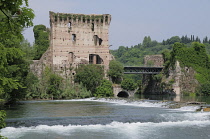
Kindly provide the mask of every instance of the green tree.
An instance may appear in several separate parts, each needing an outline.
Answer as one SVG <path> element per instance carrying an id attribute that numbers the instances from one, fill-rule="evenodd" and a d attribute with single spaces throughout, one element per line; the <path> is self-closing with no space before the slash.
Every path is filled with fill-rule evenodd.
<path id="1" fill-rule="evenodd" d="M 0 129 L 4 128 L 6 126 L 5 122 L 4 118 L 5 120 L 6 115 L 5 111 L 1 110 L 0 113 Z M 8 139 L 4 137 L 0 135 L 0 139 Z"/>
<path id="2" fill-rule="evenodd" d="M 59 99 L 57 98 L 61 98 L 61 86 L 63 78 L 60 76 L 54 73 L 50 73 L 48 83 L 48 87 L 47 94 L 49 94 L 53 100 L 53 98 Z"/>
<path id="3" fill-rule="evenodd" d="M 162 57 L 163 55 L 165 69 L 168 70 L 168 68 L 170 65 L 171 55 L 170 50 L 166 49 L 165 48 L 162 52 Z"/>
<path id="4" fill-rule="evenodd" d="M 204 89 L 200 88 L 201 89 L 200 91 L 205 94 L 207 93 L 209 88 L 207 86 L 210 84 L 206 84 L 210 82 L 210 71 L 209 73 L 210 67 L 210 63 L 208 55 L 207 56 L 205 45 L 198 42 L 193 42 L 191 45 L 191 47 L 188 47 L 183 44 L 179 43 L 175 43 L 171 52 L 171 58 L 170 62 L 172 66 L 174 65 L 177 60 L 179 61 L 181 66 L 184 67 L 189 67 L 193 68 L 196 72 L 195 77 L 199 83 L 203 88 Z"/>
<path id="5" fill-rule="evenodd" d="M 87 89 L 87 90 L 91 91 L 92 95 L 93 95 L 93 97 L 96 92 L 96 88 L 100 85 L 102 80 L 103 80 L 104 74 L 104 68 L 100 65 L 91 64 L 87 65 L 81 65 L 76 69 L 75 82 L 80 83 L 82 83 Z"/>
<path id="6" fill-rule="evenodd" d="M 150 36 L 145 36 L 143 40 L 143 47 L 147 48 L 150 47 L 150 46 L 152 42 L 152 41 Z"/>
<path id="7" fill-rule="evenodd" d="M 210 95 L 210 83 L 209 82 L 205 82 L 207 83 L 202 84 L 200 88 L 200 92 L 205 95 Z"/>
<path id="8" fill-rule="evenodd" d="M 121 87 L 126 90 L 135 90 L 137 86 L 137 85 L 134 81 L 134 80 L 126 78 L 127 79 L 124 79 L 121 83 Z"/>
<path id="9" fill-rule="evenodd" d="M 171 37 L 171 38 L 167 40 L 167 44 L 173 44 L 177 42 L 181 42 L 181 40 L 179 36 L 175 36 Z"/>
<path id="10" fill-rule="evenodd" d="M 38 79 L 34 74 L 30 72 L 27 77 L 26 79 L 27 85 L 27 92 L 25 98 L 28 99 L 67 99 L 80 98 L 84 98 L 91 97 L 91 93 L 81 84 L 72 83 L 72 80 L 69 78 L 65 79 L 63 78 L 59 75 L 53 72 L 50 68 L 46 67 L 44 72 L 42 76 Z"/>
<path id="11" fill-rule="evenodd" d="M 120 57 L 126 52 L 126 48 L 123 46 L 119 46 L 119 47 L 116 54 L 119 58 Z"/>
<path id="12" fill-rule="evenodd" d="M 20 49 L 24 52 L 24 59 L 27 61 L 31 62 L 32 59 L 33 61 L 34 55 L 34 49 L 27 40 L 24 39 L 21 43 L 20 45 Z"/>
<path id="13" fill-rule="evenodd" d="M 112 83 L 108 80 L 104 80 L 106 79 L 102 80 L 101 85 L 100 86 L 96 88 L 96 91 L 95 96 L 98 97 L 110 97 L 114 96 L 113 92 Z"/>
<path id="14" fill-rule="evenodd" d="M 42 98 L 47 99 L 51 98 L 52 99 L 57 99 L 61 98 L 61 92 L 62 94 L 61 87 L 63 79 L 61 76 L 55 73 L 48 67 L 46 67 L 42 76 L 42 77 L 39 82 L 38 92 L 42 94 L 38 95 Z"/>
<path id="15" fill-rule="evenodd" d="M 195 40 L 195 41 L 200 43 L 201 42 L 199 37 L 197 36 Z"/>
<path id="16" fill-rule="evenodd" d="M 91 97 L 91 92 L 86 89 L 86 87 L 85 87 L 81 84 L 74 84 L 74 85 L 70 83 L 67 82 L 68 78 L 65 82 L 65 86 L 62 92 L 62 98 L 72 99 L 77 98 L 86 98 Z"/>
<path id="17" fill-rule="evenodd" d="M 27 88 L 26 92 L 25 99 L 37 99 L 39 98 L 40 100 L 40 94 L 39 90 L 40 90 L 39 88 L 41 87 L 41 84 L 38 83 L 41 82 L 37 77 L 38 76 L 36 76 L 31 72 L 30 71 L 27 75 L 25 82 L 26 82 L 26 88 Z M 43 83 L 42 85 L 43 86 Z"/>
<path id="18" fill-rule="evenodd" d="M 121 81 L 121 77 L 122 79 L 123 73 L 124 71 L 123 66 L 120 62 L 113 60 L 111 62 L 110 60 L 109 67 L 108 76 L 111 77 L 113 83 L 120 83 Z"/>
<path id="19" fill-rule="evenodd" d="M 207 36 L 203 39 L 203 43 L 208 43 L 208 37 Z"/>
<path id="20" fill-rule="evenodd" d="M 24 80 L 27 74 L 28 66 L 24 59 L 24 54 L 20 48 L 20 44 L 23 39 L 23 37 L 21 33 L 23 29 L 23 28 L 32 26 L 32 20 L 34 17 L 33 10 L 29 8 L 28 7 L 28 1 L 26 0 L 12 0 L 10 1 L 1 1 L 0 4 L 0 59 L 0 91 L 1 97 L 9 101 L 14 101 L 19 98 L 23 97 L 24 87 L 23 89 L 24 84 Z"/>
<path id="21" fill-rule="evenodd" d="M 37 25 L 35 26 L 34 26 L 33 30 L 34 34 L 35 42 L 34 48 L 35 46 L 34 50 L 35 48 L 35 54 L 34 59 L 39 60 L 44 53 L 45 53 L 49 46 L 49 30 L 45 27 L 47 26 L 41 25 Z"/>

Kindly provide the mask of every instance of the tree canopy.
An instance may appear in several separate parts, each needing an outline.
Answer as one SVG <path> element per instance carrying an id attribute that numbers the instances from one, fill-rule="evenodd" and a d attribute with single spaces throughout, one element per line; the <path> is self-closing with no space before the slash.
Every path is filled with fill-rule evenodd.
<path id="1" fill-rule="evenodd" d="M 123 80 L 121 84 L 121 87 L 126 90 L 135 90 L 137 86 L 137 85 L 134 81 L 134 80 L 127 78 Z"/>
<path id="2" fill-rule="evenodd" d="M 113 83 L 120 83 L 121 80 L 123 76 L 123 72 L 124 72 L 123 66 L 120 62 L 113 60 L 111 62 L 110 60 L 109 67 L 108 76 L 111 77 Z"/>
<path id="3" fill-rule="evenodd" d="M 100 65 L 88 64 L 90 65 L 81 65 L 76 69 L 75 82 L 80 83 L 82 83 L 87 89 L 87 90 L 91 91 L 92 95 L 93 95 L 93 97 L 96 92 L 96 88 L 99 86 L 100 86 L 104 76 L 104 68 Z"/>
<path id="4" fill-rule="evenodd" d="M 43 25 L 35 25 L 33 29 L 35 41 L 35 54 L 34 59 L 39 60 L 41 57 L 46 51 L 48 49 L 50 40 L 49 39 L 49 29 L 45 28 L 47 27 Z"/>
<path id="5" fill-rule="evenodd" d="M 28 8 L 28 1 L 26 0 L 14 0 L 6 1 L 0 1 L 0 54 L 0 92 L 1 98 L 7 99 L 7 100 L 11 101 L 18 98 L 22 96 L 24 91 L 24 80 L 26 76 L 28 69 L 28 67 L 24 59 L 24 54 L 20 48 L 20 44 L 23 39 L 23 35 L 21 33 L 23 29 L 23 28 L 32 26 L 33 25 L 32 20 L 34 18 L 34 14 L 32 9 Z"/>
<path id="6" fill-rule="evenodd" d="M 110 97 L 114 96 L 113 92 L 112 83 L 108 80 L 104 79 L 103 81 L 102 79 L 101 85 L 96 88 L 96 91 L 95 96 L 98 97 Z"/>
<path id="7" fill-rule="evenodd" d="M 4 100 L 12 102 L 19 98 L 21 98 L 24 94 L 25 78 L 27 74 L 28 70 L 28 65 L 24 58 L 24 54 L 20 47 L 21 41 L 22 41 L 24 37 L 21 33 L 23 29 L 23 28 L 32 26 L 33 25 L 32 21 L 34 17 L 34 14 L 32 9 L 28 8 L 28 0 L 1 0 L 0 3 L 0 99 L 4 99 Z M 5 125 L 4 119 L 6 115 L 4 111 L 0 111 L 0 129 L 4 127 Z M 0 135 L 0 138 L 5 138 Z"/>

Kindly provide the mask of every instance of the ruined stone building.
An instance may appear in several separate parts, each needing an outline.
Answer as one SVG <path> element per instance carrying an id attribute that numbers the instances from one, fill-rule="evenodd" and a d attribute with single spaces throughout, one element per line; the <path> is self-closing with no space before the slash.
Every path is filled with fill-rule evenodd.
<path id="1" fill-rule="evenodd" d="M 147 66 L 148 66 L 163 67 L 164 62 L 163 57 L 162 55 L 146 55 L 144 58 L 144 65 Z"/>
<path id="2" fill-rule="evenodd" d="M 107 14 L 97 15 L 93 14 L 89 15 L 81 14 L 76 14 L 58 13 L 50 12 L 50 45 L 47 51 L 43 55 L 40 60 L 34 60 L 34 64 L 31 65 L 31 70 L 36 74 L 40 76 L 45 66 L 49 66 L 55 71 L 66 71 L 60 73 L 65 75 L 74 74 L 74 68 L 81 64 L 97 64 L 104 65 L 105 70 L 107 70 L 109 65 L 110 60 L 113 58 L 109 50 L 110 45 L 109 44 L 109 27 L 111 20 L 111 15 Z"/>

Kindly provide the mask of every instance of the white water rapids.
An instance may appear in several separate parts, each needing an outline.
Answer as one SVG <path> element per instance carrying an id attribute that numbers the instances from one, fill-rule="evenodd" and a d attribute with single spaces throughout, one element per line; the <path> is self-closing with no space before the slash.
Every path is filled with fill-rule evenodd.
<path id="1" fill-rule="evenodd" d="M 70 116 L 65 119 L 65 124 L 57 120 L 53 122 L 58 121 L 56 125 L 51 125 L 49 120 L 49 124 L 40 124 L 36 118 L 31 120 L 37 120 L 38 125 L 20 126 L 9 126 L 1 130 L 1 135 L 8 137 L 10 139 L 70 139 L 74 138 L 79 139 L 128 139 L 148 139 L 152 138 L 161 139 L 180 139 L 184 138 L 195 139 L 206 139 L 210 138 L 210 113 L 206 112 L 194 112 L 199 106 L 186 106 L 182 108 L 176 109 L 168 109 L 166 105 L 170 102 L 154 101 L 131 101 L 115 99 L 99 99 L 89 98 L 91 99 L 73 100 L 45 101 L 46 104 L 50 103 L 50 108 L 57 105 L 64 104 L 68 104 L 69 108 L 74 104 L 79 109 L 83 110 L 83 113 L 87 113 L 87 117 L 82 115 L 81 118 L 75 117 L 78 122 L 75 124 L 68 120 L 72 118 L 72 116 Z M 106 113 L 101 114 L 99 113 L 93 114 L 99 117 L 90 116 L 89 112 L 85 111 L 87 109 L 87 105 L 96 109 L 99 107 L 99 109 L 104 108 L 102 112 L 106 111 Z M 37 107 L 43 107 L 43 105 L 37 105 L 43 103 L 43 101 L 38 102 L 36 101 L 29 101 L 24 104 L 34 106 L 35 103 Z M 18 121 L 19 118 L 12 118 L 21 123 L 22 119 Z M 96 119 L 99 118 L 98 123 L 94 123 L 94 119 L 98 120 Z M 91 102 L 91 104 L 87 103 L 83 104 L 83 102 Z M 102 119 L 106 122 L 100 123 Z M 32 108 L 31 106 L 26 108 Z M 42 118 L 42 115 L 38 116 Z M 72 121 L 76 121 L 73 118 Z M 88 124 L 84 124 L 85 121 Z M 76 113 L 75 111 L 71 113 Z M 61 119 L 63 117 L 58 117 Z"/>

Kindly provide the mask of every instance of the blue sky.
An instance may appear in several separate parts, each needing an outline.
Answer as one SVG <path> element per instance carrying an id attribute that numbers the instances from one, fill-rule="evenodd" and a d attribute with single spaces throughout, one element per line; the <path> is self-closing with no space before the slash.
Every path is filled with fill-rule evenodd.
<path id="1" fill-rule="evenodd" d="M 198 36 L 202 39 L 206 36 L 210 37 L 210 20 L 209 16 L 210 10 L 210 0 L 29 0 L 29 7 L 33 9 L 36 16 L 34 20 L 34 25 L 43 24 L 50 28 L 49 21 L 49 11 L 69 13 L 96 14 L 112 14 L 112 19 L 110 27 L 110 34 L 109 38 L 111 47 L 111 49 L 116 49 L 120 46 L 127 46 L 129 47 L 141 43 L 145 35 L 146 36 L 150 36 L 152 40 L 156 40 L 160 42 L 164 39 L 167 39 L 173 36 L 192 35 Z M 24 31 L 24 35 L 26 39 L 32 42 L 34 41 L 33 32 L 33 28 L 29 28 Z"/>

